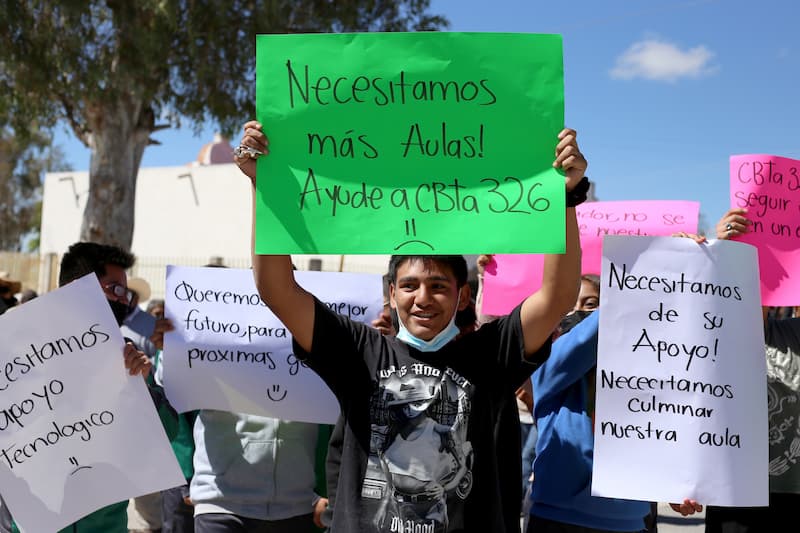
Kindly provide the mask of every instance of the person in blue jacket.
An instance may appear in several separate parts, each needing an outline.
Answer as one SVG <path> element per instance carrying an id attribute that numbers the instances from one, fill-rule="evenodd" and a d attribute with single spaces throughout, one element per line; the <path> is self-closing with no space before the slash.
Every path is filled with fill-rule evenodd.
<path id="1" fill-rule="evenodd" d="M 638 532 L 645 529 L 644 517 L 650 512 L 650 502 L 591 496 L 594 438 L 593 433 L 595 368 L 596 370 L 599 311 L 595 311 L 599 302 L 599 278 L 583 275 L 579 297 L 575 310 L 562 321 L 558 337 L 553 344 L 550 357 L 531 376 L 534 395 L 534 416 L 539 432 L 533 469 L 534 477 L 530 498 L 531 502 L 527 533 L 579 532 L 583 533 L 617 531 Z M 673 509 L 685 516 L 702 510 L 702 506 L 688 499 L 681 504 L 670 504 Z"/>

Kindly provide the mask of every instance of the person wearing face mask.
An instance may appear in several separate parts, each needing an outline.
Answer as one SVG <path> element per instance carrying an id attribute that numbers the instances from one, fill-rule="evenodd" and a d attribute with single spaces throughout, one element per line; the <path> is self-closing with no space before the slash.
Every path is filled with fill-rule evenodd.
<path id="1" fill-rule="evenodd" d="M 132 300 L 132 291 L 128 288 L 126 271 L 132 267 L 136 257 L 119 247 L 89 242 L 79 242 L 70 246 L 62 258 L 59 274 L 59 287 L 91 273 L 95 274 L 117 322 L 121 326 L 129 314 Z M 154 403 L 168 435 L 174 431 L 177 421 L 177 415 L 168 403 L 162 389 L 155 384 L 151 370 L 152 364 L 148 356 L 139 350 L 130 339 L 126 338 L 124 353 L 126 367 L 131 374 L 140 374 L 144 377 Z M 100 509 L 65 528 L 62 532 L 81 532 L 128 533 L 128 499 Z M 166 325 L 151 335 L 153 342 L 163 346 L 163 333 L 169 329 Z"/>
<path id="2" fill-rule="evenodd" d="M 534 395 L 534 416 L 539 432 L 533 469 L 534 477 L 529 496 L 530 510 L 526 529 L 527 533 L 605 533 L 611 531 L 640 532 L 646 529 L 645 518 L 650 512 L 651 502 L 591 496 L 591 485 L 593 462 L 594 432 L 595 382 L 599 318 L 600 279 L 594 275 L 583 275 L 581 279 L 581 289 L 573 311 L 562 320 L 557 330 L 550 357 L 531 376 Z M 686 499 L 682 504 L 670 504 L 673 510 L 685 516 L 702 511 L 702 506 L 695 501 Z"/>
<path id="3" fill-rule="evenodd" d="M 330 532 L 426 531 L 431 533 L 465 531 L 502 533 L 519 530 L 521 487 L 520 436 L 514 391 L 549 354 L 550 333 L 576 300 L 580 270 L 580 248 L 574 206 L 585 200 L 590 183 L 585 177 L 586 161 L 578 148 L 575 131 L 564 129 L 556 139 L 554 167 L 565 170 L 566 220 L 566 254 L 546 255 L 541 289 L 528 297 L 509 315 L 462 336 L 456 321 L 457 312 L 471 306 L 466 263 L 463 256 L 393 256 L 390 262 L 389 306 L 397 313 L 398 326 L 395 338 L 336 314 L 295 282 L 289 255 L 253 255 L 254 278 L 261 297 L 292 334 L 295 355 L 321 376 L 339 400 L 344 421 L 341 460 Z M 442 455 L 433 465 L 426 461 L 415 462 L 421 453 L 409 457 L 405 466 L 385 456 L 396 438 L 393 427 L 405 427 L 409 438 L 428 440 L 424 457 L 436 457 L 442 447 L 451 447 L 475 459 L 457 468 L 442 468 L 455 459 L 453 454 Z M 255 156 L 267 153 L 267 140 L 260 123 L 248 122 L 234 160 L 255 186 Z M 420 379 L 433 393 L 413 420 L 397 412 L 402 389 L 418 386 Z M 400 469 L 422 482 L 424 490 L 415 490 Z M 429 480 L 439 486 L 428 490 Z M 404 512 L 395 510 L 403 503 Z"/>

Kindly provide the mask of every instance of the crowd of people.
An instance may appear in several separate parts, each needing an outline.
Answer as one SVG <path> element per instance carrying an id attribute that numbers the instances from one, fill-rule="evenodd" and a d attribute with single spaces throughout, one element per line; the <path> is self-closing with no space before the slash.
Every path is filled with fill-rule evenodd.
<path id="1" fill-rule="evenodd" d="M 320 376 L 336 396 L 342 413 L 334 426 L 287 421 L 249 414 L 206 410 L 179 414 L 170 406 L 163 389 L 163 339 L 174 327 L 164 315 L 164 301 L 150 299 L 149 286 L 126 276 L 136 258 L 115 246 L 81 242 L 71 245 L 61 263 L 59 286 L 94 272 L 126 340 L 123 356 L 128 373 L 143 377 L 185 477 L 185 485 L 105 507 L 69 526 L 63 531 L 197 533 L 257 532 L 272 533 L 315 531 L 424 533 L 465 532 L 589 533 L 655 531 L 654 502 L 597 497 L 591 494 L 600 283 L 598 277 L 582 273 L 580 243 L 574 207 L 587 199 L 587 161 L 579 149 L 575 130 L 564 129 L 555 140 L 554 166 L 564 171 L 566 253 L 546 255 L 539 288 L 505 316 L 486 316 L 481 309 L 483 272 L 492 255 L 478 257 L 478 294 L 472 295 L 464 256 L 392 255 L 385 278 L 384 309 L 369 326 L 338 315 L 296 282 L 290 256 L 253 254 L 253 271 L 259 295 L 292 334 L 294 354 Z M 800 424 L 800 318 L 798 311 L 764 309 L 770 425 L 770 504 L 759 508 L 707 507 L 706 533 L 743 533 L 769 530 L 767 524 L 793 524 L 793 509 L 800 500 Z M 255 198 L 257 157 L 269 154 L 268 140 L 260 123 L 248 121 L 234 160 L 252 184 Z M 730 209 L 719 221 L 716 238 L 729 240 L 747 232 L 751 223 L 744 209 Z M 1 313 L 20 304 L 21 285 L 0 272 Z M 703 503 L 687 498 L 670 506 L 685 517 L 703 510 Z M 6 507 L 0 515 L 0 532 L 16 530 Z M 796 421 L 791 428 L 773 429 L 773 416 Z M 138 302 L 150 300 L 145 311 Z"/>

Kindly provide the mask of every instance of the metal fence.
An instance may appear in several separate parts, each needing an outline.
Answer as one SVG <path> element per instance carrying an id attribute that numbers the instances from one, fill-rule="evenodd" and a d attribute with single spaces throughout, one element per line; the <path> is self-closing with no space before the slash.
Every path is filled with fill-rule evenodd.
<path id="1" fill-rule="evenodd" d="M 40 294 L 47 291 L 51 287 L 57 284 L 57 278 L 52 280 L 48 279 L 47 272 L 53 271 L 57 277 L 57 270 L 58 264 L 56 261 L 54 270 L 50 268 L 54 262 L 58 259 L 54 254 L 45 256 L 41 256 L 37 254 L 9 252 L 0 252 L 0 270 L 8 273 L 11 279 L 22 283 L 23 289 L 32 289 L 36 291 Z M 40 280 L 43 275 L 44 279 Z"/>

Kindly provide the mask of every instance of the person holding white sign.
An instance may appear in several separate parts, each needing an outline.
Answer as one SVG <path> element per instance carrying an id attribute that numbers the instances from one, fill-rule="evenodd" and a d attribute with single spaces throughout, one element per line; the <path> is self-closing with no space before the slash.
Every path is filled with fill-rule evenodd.
<path id="1" fill-rule="evenodd" d="M 62 258 L 59 276 L 59 287 L 91 273 L 95 273 L 116 319 L 120 326 L 129 312 L 131 300 L 131 292 L 127 287 L 127 279 L 126 270 L 132 267 L 135 261 L 134 256 L 119 247 L 87 242 L 79 242 L 70 246 Z M 127 533 L 128 518 L 127 514 L 128 500 L 99 509 L 69 526 L 63 531 L 100 531 L 112 533 Z M 125 365 L 131 375 L 140 374 L 147 383 L 154 402 L 159 409 L 162 420 L 170 420 L 174 414 L 169 407 L 161 389 L 152 382 L 151 369 L 152 365 L 147 355 L 137 349 L 132 342 L 128 341 L 125 346 Z"/>
<path id="2" fill-rule="evenodd" d="M 797 524 L 800 501 L 800 317 L 777 319 L 768 316 L 768 307 L 763 307 L 767 377 L 769 440 L 769 507 L 727 507 L 709 506 L 706 514 L 705 533 L 752 533 L 764 531 L 768 524 Z M 753 223 L 748 217 L 748 209 L 732 208 L 723 215 L 716 226 L 717 239 L 733 239 L 750 231 Z M 800 303 L 800 294 L 796 294 L 794 303 Z"/>
<path id="3" fill-rule="evenodd" d="M 455 319 L 457 311 L 469 305 L 470 297 L 464 256 L 393 256 L 390 265 L 390 304 L 399 317 L 397 337 L 384 336 L 378 331 L 338 315 L 296 283 L 289 256 L 253 255 L 254 274 L 261 297 L 292 333 L 297 355 L 322 377 L 337 396 L 346 422 L 331 532 L 419 531 L 424 532 L 467 531 L 500 533 L 519 530 L 520 482 L 520 438 L 514 391 L 548 355 L 551 332 L 576 300 L 580 267 L 580 245 L 574 206 L 585 200 L 589 184 L 584 174 L 588 163 L 578 149 L 575 130 L 564 129 L 557 138 L 553 166 L 565 170 L 566 220 L 566 254 L 546 256 L 542 286 L 509 315 L 461 337 Z M 411 395 L 411 388 L 431 398 L 423 412 L 438 425 L 425 424 L 424 437 L 437 444 L 427 454 L 408 456 L 410 464 L 390 464 L 396 432 L 412 435 L 413 428 L 393 413 L 394 404 Z M 235 161 L 256 186 L 255 160 L 247 154 L 267 153 L 267 139 L 259 123 L 247 122 L 241 147 Z M 439 448 L 451 451 L 439 456 Z"/>
<path id="4" fill-rule="evenodd" d="M 645 518 L 651 511 L 651 502 L 592 496 L 591 491 L 594 448 L 594 413 L 599 317 L 600 280 L 597 276 L 583 275 L 581 290 L 573 312 L 563 319 L 557 333 L 559 338 L 553 343 L 551 356 L 532 376 L 534 396 L 534 414 L 539 430 L 534 467 L 534 479 L 530 496 L 530 515 L 526 532 L 531 533 L 564 533 L 572 531 L 583 533 L 615 531 L 634 533 L 646 530 Z M 702 506 L 688 498 L 681 504 L 670 504 L 673 509 L 685 516 L 702 511 Z"/>

